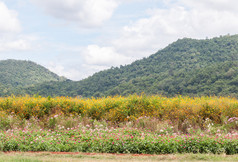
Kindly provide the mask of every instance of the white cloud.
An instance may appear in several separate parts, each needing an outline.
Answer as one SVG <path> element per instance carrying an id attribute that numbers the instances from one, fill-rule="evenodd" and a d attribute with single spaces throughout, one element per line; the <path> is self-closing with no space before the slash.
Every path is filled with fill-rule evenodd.
<path id="1" fill-rule="evenodd" d="M 185 35 L 188 31 L 184 30 L 185 25 L 183 20 L 187 13 L 182 7 L 177 7 L 170 10 L 163 10 L 159 9 L 154 11 L 150 11 L 149 18 L 144 18 L 137 21 L 130 25 L 124 27 L 122 31 L 121 37 L 113 41 L 113 45 L 122 53 L 126 55 L 129 55 L 138 59 L 151 54 L 155 52 L 169 43 L 173 41 L 178 37 Z"/>
<path id="2" fill-rule="evenodd" d="M 25 35 L 21 34 L 21 27 L 20 22 L 18 18 L 18 13 L 14 10 L 10 10 L 6 5 L 4 2 L 0 1 L 0 52 L 3 52 L 11 50 L 15 50 L 19 51 L 32 49 L 31 48 L 32 40 L 33 42 L 36 38 L 32 36 L 28 35 Z"/>
<path id="3" fill-rule="evenodd" d="M 0 52 L 13 51 L 24 51 L 33 50 L 37 50 L 39 47 L 38 43 L 35 42 L 38 40 L 38 37 L 33 35 L 15 34 L 7 33 L 3 35 L 2 36 L 0 39 Z"/>
<path id="4" fill-rule="evenodd" d="M 72 79 L 80 73 L 79 70 L 70 69 L 66 69 L 65 66 L 62 65 L 62 64 L 54 62 L 50 61 L 52 62 L 48 62 L 50 63 L 46 64 L 46 68 L 47 68 L 51 71 L 55 73 L 60 76 L 64 76 L 64 77 Z"/>
<path id="5" fill-rule="evenodd" d="M 180 3 L 180 4 L 185 5 L 191 8 L 202 9 L 210 9 L 217 10 L 221 12 L 221 11 L 238 12 L 237 8 L 238 4 L 238 1 L 236 0 L 198 0 L 181 0 Z"/>
<path id="6" fill-rule="evenodd" d="M 97 45 L 89 45 L 86 49 L 84 53 L 83 52 L 83 57 L 84 57 L 87 64 L 101 66 L 117 66 L 121 64 L 122 63 L 127 63 L 131 62 L 131 58 L 129 57 L 124 56 L 116 52 L 114 48 L 112 47 L 100 47 Z"/>
<path id="7" fill-rule="evenodd" d="M 68 55 L 67 53 L 67 58 L 65 58 L 65 55 L 59 55 L 53 59 L 55 60 L 50 62 L 49 62 L 44 65 L 51 70 L 53 72 L 61 76 L 64 76 L 73 80 L 80 80 L 92 75 L 96 72 L 107 69 L 111 68 L 113 66 L 117 66 L 127 64 L 131 62 L 132 62 L 132 58 L 130 57 L 125 56 L 118 53 L 116 51 L 113 47 L 101 47 L 97 45 L 89 45 L 83 48 L 78 48 L 77 47 L 75 52 L 74 50 L 75 48 L 71 47 L 71 53 L 70 51 Z"/>
<path id="8" fill-rule="evenodd" d="M 0 38 L 0 52 L 9 51 L 11 50 L 20 51 L 32 50 L 33 42 L 38 39 L 37 38 L 33 36 L 19 35 L 13 35 L 9 36 L 10 35 Z"/>
<path id="9" fill-rule="evenodd" d="M 8 32 L 20 32 L 21 30 L 20 22 L 19 21 L 17 17 L 18 15 L 16 11 L 8 9 L 8 8 L 4 3 L 0 1 L 0 34 Z"/>
<path id="10" fill-rule="evenodd" d="M 167 9 L 156 8 L 158 9 L 149 9 L 147 12 L 147 18 L 142 18 L 124 27 L 119 38 L 112 41 L 114 46 L 116 50 L 125 55 L 133 57 L 141 58 L 149 55 L 166 46 L 179 38 L 187 37 L 194 38 L 203 39 L 207 37 L 213 37 L 230 33 L 231 34 L 238 34 L 238 1 L 232 0 L 227 1 L 223 0 L 186 0 L 176 1 L 172 0 L 170 1 L 166 1 Z"/>
<path id="11" fill-rule="evenodd" d="M 78 78 L 78 80 L 84 78 L 89 77 L 87 76 L 91 76 L 96 72 L 100 71 L 111 68 L 107 66 L 97 65 L 82 64 L 81 68 L 85 70 L 81 71 L 82 72 L 80 77 L 82 78 Z"/>
<path id="12" fill-rule="evenodd" d="M 50 62 L 45 66 L 49 69 L 49 70 L 59 75 L 59 76 L 63 76 L 72 80 L 73 80 L 77 81 L 88 77 L 89 76 L 93 75 L 96 72 L 110 68 L 111 67 L 99 65 L 83 64 L 74 64 L 70 66 L 64 65 L 62 64 L 64 63 Z"/>
<path id="13" fill-rule="evenodd" d="M 108 20 L 112 15 L 114 10 L 118 5 L 117 1 L 115 0 L 32 0 L 33 2 L 41 7 L 49 14 L 57 18 L 62 19 L 68 21 L 72 21 L 78 23 L 83 26 L 92 27 L 98 26 L 102 25 L 104 21 Z"/>

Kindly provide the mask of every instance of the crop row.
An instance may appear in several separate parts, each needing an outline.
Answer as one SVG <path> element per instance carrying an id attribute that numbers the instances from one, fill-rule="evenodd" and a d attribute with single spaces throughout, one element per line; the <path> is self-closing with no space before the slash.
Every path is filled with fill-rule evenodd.
<path id="1" fill-rule="evenodd" d="M 30 96 L 19 97 L 11 96 L 13 97 L 0 98 L 0 117 L 13 114 L 22 119 L 29 119 L 34 117 L 39 119 L 56 115 L 75 116 L 89 117 L 98 120 L 104 120 L 114 122 L 120 122 L 137 120 L 139 118 L 143 116 L 153 117 L 163 121 L 168 120 L 172 122 L 182 123 L 187 122 L 191 124 L 197 124 L 202 125 L 206 119 L 210 119 L 216 124 L 224 124 L 229 118 L 238 117 L 238 100 L 234 98 L 222 97 L 200 97 L 194 98 L 177 96 L 179 97 L 169 98 L 158 96 L 130 95 L 132 96 L 125 97 L 117 96 L 119 97 L 96 98 L 87 99 L 81 98 L 59 97 L 52 98 L 50 97 L 46 98 L 42 97 L 28 97 Z"/>

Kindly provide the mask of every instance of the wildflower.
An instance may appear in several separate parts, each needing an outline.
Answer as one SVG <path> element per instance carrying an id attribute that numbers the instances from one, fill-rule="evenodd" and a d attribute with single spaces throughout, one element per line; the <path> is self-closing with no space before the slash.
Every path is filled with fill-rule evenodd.
<path id="1" fill-rule="evenodd" d="M 228 122 L 231 123 L 238 120 L 238 117 L 232 117 L 234 118 L 230 118 L 229 117 Z"/>

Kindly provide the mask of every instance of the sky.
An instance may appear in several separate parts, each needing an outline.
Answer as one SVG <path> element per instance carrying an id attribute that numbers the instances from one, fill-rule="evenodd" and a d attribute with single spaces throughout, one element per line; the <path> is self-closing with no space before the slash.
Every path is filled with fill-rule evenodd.
<path id="1" fill-rule="evenodd" d="M 150 56 L 178 39 L 187 38 L 201 39 L 217 37 L 221 35 L 234 34 L 238 34 L 238 0 L 0 0 L 0 60 L 13 59 L 26 60 L 30 60 L 45 67 L 59 75 L 74 80 L 80 80 L 92 75 L 96 72 L 118 66 L 123 65 L 127 65 L 136 60 Z"/>

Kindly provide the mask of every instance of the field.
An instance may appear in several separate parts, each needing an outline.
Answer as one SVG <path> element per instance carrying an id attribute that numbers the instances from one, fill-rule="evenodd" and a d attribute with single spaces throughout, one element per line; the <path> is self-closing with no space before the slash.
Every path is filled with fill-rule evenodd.
<path id="1" fill-rule="evenodd" d="M 5 152 L 8 151 L 22 151 L 20 152 L 33 151 L 68 152 L 109 153 L 144 154 L 161 154 L 194 153 L 225 154 L 230 155 L 238 153 L 238 99 L 226 97 L 201 97 L 193 98 L 180 96 L 172 98 L 168 98 L 160 96 L 131 95 L 127 97 L 120 97 L 94 98 L 88 99 L 80 98 L 58 97 L 54 98 L 48 97 L 46 98 L 38 96 L 32 97 L 27 96 L 21 97 L 13 97 L 0 98 L 0 150 Z"/>

